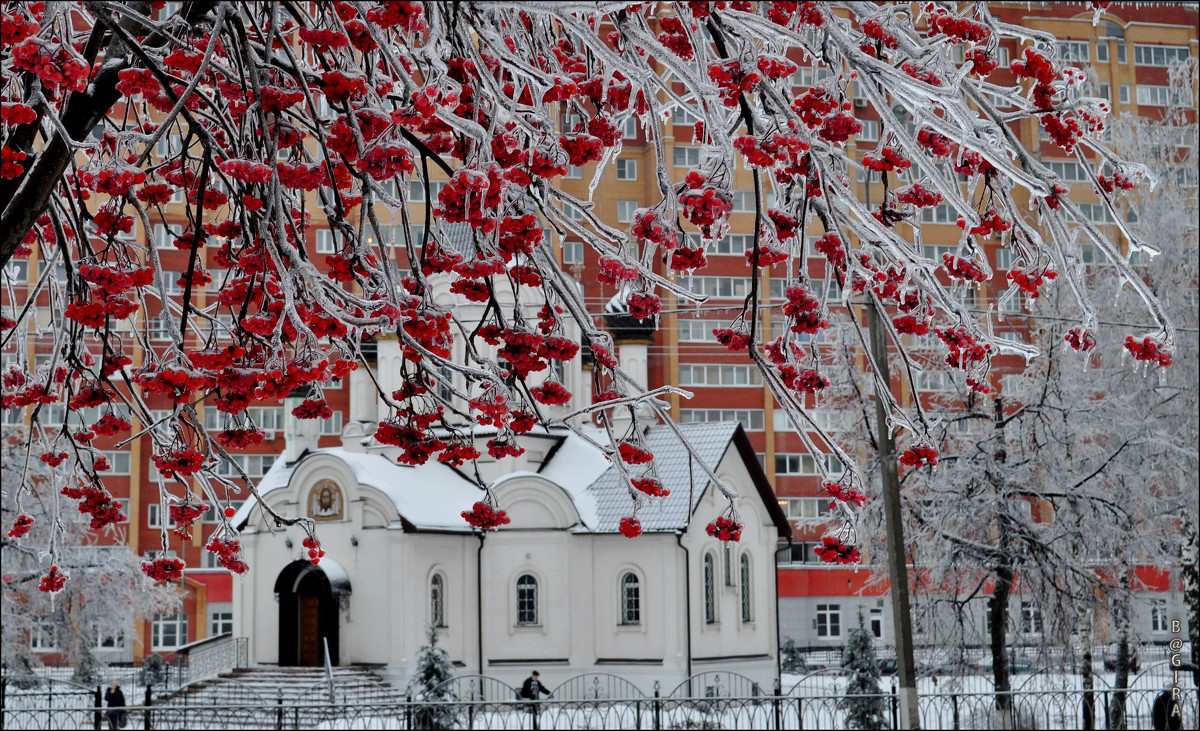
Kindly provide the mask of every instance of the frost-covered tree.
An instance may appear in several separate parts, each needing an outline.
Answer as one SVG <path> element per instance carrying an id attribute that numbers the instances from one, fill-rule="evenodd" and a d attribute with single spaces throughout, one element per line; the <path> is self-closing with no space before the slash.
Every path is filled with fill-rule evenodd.
<path id="1" fill-rule="evenodd" d="M 409 692 L 416 701 L 447 703 L 456 700 L 454 693 L 447 683 L 454 676 L 453 665 L 446 651 L 438 646 L 438 628 L 432 624 L 429 628 L 427 644 L 422 646 L 419 651 L 414 672 L 409 682 Z M 445 729 L 453 727 L 456 716 L 454 709 L 448 705 L 423 705 L 416 708 L 417 727 L 433 729 Z"/>
<path id="2" fill-rule="evenodd" d="M 716 337 L 754 363 L 810 451 L 835 452 L 851 469 L 825 486 L 844 508 L 822 556 L 833 562 L 858 560 L 853 520 L 866 490 L 863 470 L 811 420 L 802 403 L 825 387 L 822 352 L 802 344 L 825 327 L 829 293 L 813 286 L 814 267 L 840 283 L 858 335 L 863 307 L 885 309 L 888 335 L 912 381 L 904 335 L 934 331 L 950 353 L 944 361 L 982 391 L 998 344 L 981 315 L 964 308 L 956 292 L 990 273 L 977 238 L 999 234 L 1014 256 L 1010 287 L 1028 295 L 1048 290 L 1059 275 L 1078 304 L 1077 340 L 1096 332 L 1097 317 L 1087 285 L 1071 265 L 1082 243 L 1093 244 L 1125 279 L 1145 309 L 1130 353 L 1163 364 L 1175 347 L 1174 326 L 1111 238 L 1091 224 L 1054 173 L 1023 147 L 1012 127 L 1032 119 L 1095 175 L 1093 162 L 1106 161 L 1104 206 L 1144 179 L 1145 169 L 1114 158 L 1101 139 L 1108 103 L 1081 93 L 1084 76 L 1059 62 L 1054 37 L 997 20 L 984 5 L 719 1 L 681 3 L 187 2 L 176 17 L 162 17 L 162 2 L 4 3 L 3 171 L 0 175 L 0 264 L 30 255 L 45 264 L 32 287 L 4 289 L 2 343 L 12 362 L 4 374 L 3 407 L 29 409 L 30 443 L 94 482 L 97 507 L 108 504 L 86 435 L 92 430 L 142 439 L 159 470 L 161 499 L 184 525 L 240 489 L 216 469 L 229 452 L 264 439 L 246 408 L 303 392 L 298 418 L 329 417 L 322 388 L 367 363 L 363 339 L 397 336 L 405 357 L 374 439 L 403 449 L 402 462 L 475 460 L 474 427 L 495 428 L 487 448 L 494 458 L 521 452 L 514 436 L 538 423 L 574 425 L 582 413 L 640 407 L 664 418 L 670 385 L 651 391 L 619 368 L 611 335 L 590 315 L 543 230 L 583 241 L 599 254 L 598 280 L 621 288 L 634 318 L 655 317 L 664 301 L 703 302 L 687 276 L 705 267 L 704 246 L 727 232 L 735 164 L 752 170 L 755 223 L 747 267 L 783 277 L 788 330 L 768 343 L 757 324 L 768 299 L 754 276 L 742 313 Z M 648 146 L 656 195 L 620 227 L 598 215 L 598 182 L 630 134 Z M 662 493 L 653 462 L 635 430 L 608 435 L 613 462 L 628 480 L 632 516 Z M 920 210 L 941 203 L 956 212 L 963 229 L 958 252 L 938 262 L 922 257 Z M 167 282 L 158 245 L 124 235 L 152 230 L 179 196 L 187 222 L 165 242 L 186 254 L 185 273 Z M 595 403 L 574 405 L 550 363 L 575 359 L 581 347 L 594 357 Z M 932 427 L 924 409 L 887 400 L 890 423 L 913 436 L 909 460 L 931 461 Z M 863 128 L 852 112 L 851 89 L 883 120 L 878 148 L 848 162 L 843 146 Z M 665 125 L 675 110 L 693 115 L 695 157 L 667 158 Z M 244 571 L 234 527 L 224 518 L 208 547 L 231 570 Z M 481 484 L 481 499 L 463 515 L 482 530 L 505 522 L 488 484 Z M 858 196 L 847 162 L 877 174 L 884 191 L 869 207 Z M 1019 46 L 1014 83 L 991 83 L 1001 42 Z M 733 488 L 708 475 L 731 502 L 709 533 L 726 541 L 737 535 Z M 434 302 L 433 291 L 444 287 L 484 309 L 478 321 Z M 201 401 L 233 418 L 231 427 L 208 433 L 196 409 Z M 335 252 L 315 261 L 301 243 L 313 228 L 324 231 Z M 572 195 L 560 181 L 573 165 L 592 175 L 585 197 Z M 179 559 L 159 559 L 144 568 L 156 580 L 180 575 Z M 273 514 L 276 524 L 304 524 L 316 559 L 321 552 L 310 520 Z M 76 416 L 55 427 L 42 417 L 57 402 Z M 165 398 L 174 405 L 165 419 L 152 418 L 147 398 Z M 408 204 L 418 191 L 429 204 L 421 221 L 410 220 Z M 821 71 L 810 85 L 796 86 L 801 67 Z M 29 361 L 29 343 L 52 357 L 42 365 Z M 1157 243 L 1134 237 L 1128 246 L 1149 253 Z M 470 232 L 464 244 L 447 234 L 455 224 Z M 899 107 L 909 111 L 911 125 L 892 122 Z"/>
<path id="3" fill-rule="evenodd" d="M 845 696 L 839 701 L 839 707 L 845 710 L 847 727 L 854 729 L 873 730 L 888 728 L 885 701 L 881 694 L 880 681 L 881 674 L 872 634 L 864 626 L 861 610 L 858 617 L 858 628 L 851 630 L 842 657 L 842 666 L 848 679 Z"/>
<path id="4" fill-rule="evenodd" d="M 96 682 L 101 663 L 94 653 L 97 648 L 119 647 L 121 642 L 134 642 L 133 622 L 170 609 L 179 602 L 173 587 L 152 584 L 141 572 L 138 559 L 118 535 L 104 536 L 84 513 L 57 499 L 51 468 L 23 450 L 26 442 L 19 430 L 6 427 L 0 435 L 0 482 L 3 486 L 2 514 L 5 525 L 14 526 L 0 540 L 0 554 L 4 563 L 3 600 L 0 604 L 0 648 L 6 663 L 17 663 L 15 673 L 27 668 L 32 637 L 38 636 L 75 667 L 75 679 L 85 683 Z M 118 545 L 100 545 L 101 537 Z M 120 529 L 111 526 L 106 532 L 113 533 Z"/>

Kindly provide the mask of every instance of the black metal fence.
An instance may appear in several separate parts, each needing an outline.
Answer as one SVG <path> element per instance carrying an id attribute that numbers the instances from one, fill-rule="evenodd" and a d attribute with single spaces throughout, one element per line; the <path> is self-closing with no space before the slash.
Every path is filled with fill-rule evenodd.
<path id="1" fill-rule="evenodd" d="M 664 696 L 578 700 L 410 701 L 390 704 L 302 704 L 288 703 L 206 706 L 137 705 L 126 708 L 130 729 L 423 729 L 427 728 L 480 729 L 810 729 L 846 728 L 846 706 L 856 700 L 883 699 L 889 726 L 896 729 L 898 705 L 895 695 L 849 697 L 836 695 L 792 696 L 777 693 L 750 697 L 686 697 Z M 1114 691 L 1107 690 L 945 694 L 922 695 L 918 702 L 924 729 L 1149 729 L 1154 728 L 1154 704 L 1161 691 L 1143 690 Z M 105 709 L 83 703 L 73 707 L 30 707 L 0 710 L 0 729 L 103 728 Z M 1181 729 L 1199 727 L 1197 690 L 1181 691 L 1177 707 Z"/>

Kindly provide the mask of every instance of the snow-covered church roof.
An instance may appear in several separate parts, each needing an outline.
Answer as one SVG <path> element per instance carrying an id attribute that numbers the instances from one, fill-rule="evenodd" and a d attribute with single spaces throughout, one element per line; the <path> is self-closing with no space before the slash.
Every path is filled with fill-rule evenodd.
<path id="1" fill-rule="evenodd" d="M 358 483 L 383 493 L 394 505 L 406 530 L 470 532 L 471 528 L 460 515 L 483 496 L 478 486 L 461 471 L 434 460 L 419 466 L 401 465 L 385 455 L 386 448 L 374 445 L 363 452 L 337 447 L 307 452 L 294 464 L 278 459 L 257 486 L 262 496 L 288 488 L 296 471 L 306 460 L 333 457 L 343 461 Z M 535 441 L 549 441 L 537 471 L 513 472 L 498 479 L 493 486 L 501 493 L 505 483 L 534 475 L 559 487 L 571 500 L 579 516 L 578 532 L 617 533 L 620 518 L 630 514 L 632 501 L 629 490 L 603 452 L 577 434 L 563 428 L 537 429 L 520 439 L 528 450 Z M 658 425 L 647 430 L 643 438 L 648 450 L 654 454 L 659 478 L 671 495 L 657 500 L 638 514 L 645 532 L 682 530 L 710 484 L 702 467 L 693 460 L 689 479 L 689 454 L 670 427 Z M 700 459 L 714 472 L 730 447 L 737 449 L 751 475 L 753 485 L 737 486 L 744 494 L 754 487 L 783 536 L 788 525 L 749 442 L 737 421 L 678 425 Z M 238 512 L 233 523 L 242 528 L 251 516 L 255 502 L 252 498 Z M 588 435 L 600 442 L 598 433 Z"/>

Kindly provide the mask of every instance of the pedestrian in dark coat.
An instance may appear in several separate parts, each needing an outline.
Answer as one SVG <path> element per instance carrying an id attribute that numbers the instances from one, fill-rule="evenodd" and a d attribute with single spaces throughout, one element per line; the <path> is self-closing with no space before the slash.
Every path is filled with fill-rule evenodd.
<path id="1" fill-rule="evenodd" d="M 110 731 L 117 731 L 125 727 L 126 723 L 126 713 L 125 709 L 126 701 L 123 693 L 117 683 L 113 681 L 105 694 L 105 700 L 108 706 L 107 717 L 109 725 Z"/>

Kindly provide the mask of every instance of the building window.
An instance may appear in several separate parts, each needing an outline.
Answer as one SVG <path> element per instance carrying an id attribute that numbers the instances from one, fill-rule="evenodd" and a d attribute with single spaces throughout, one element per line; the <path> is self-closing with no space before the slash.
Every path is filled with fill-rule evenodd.
<path id="1" fill-rule="evenodd" d="M 97 649 L 117 649 L 124 648 L 126 645 L 124 630 L 119 628 L 107 627 L 96 624 L 93 627 L 93 634 L 95 638 L 95 643 L 94 647 Z"/>
<path id="2" fill-rule="evenodd" d="M 638 208 L 638 200 L 619 200 L 617 203 L 617 220 L 621 223 L 631 223 Z"/>
<path id="3" fill-rule="evenodd" d="M 861 142 L 865 142 L 878 141 L 879 137 L 879 122 L 872 120 L 859 120 L 863 128 L 860 133 L 856 135 L 856 139 Z"/>
<path id="4" fill-rule="evenodd" d="M 568 165 L 568 172 L 561 177 L 564 179 L 583 179 L 583 166 Z"/>
<path id="5" fill-rule="evenodd" d="M 637 139 L 637 120 L 636 116 L 631 115 L 624 120 L 622 124 L 622 135 L 623 139 L 628 140 Z"/>
<path id="6" fill-rule="evenodd" d="M 817 636 L 821 638 L 837 638 L 841 636 L 841 615 L 840 604 L 817 604 L 816 622 Z"/>
<path id="7" fill-rule="evenodd" d="M 1021 601 L 1021 630 L 1023 634 L 1038 635 L 1042 634 L 1043 628 L 1043 620 L 1040 608 L 1033 601 Z"/>
<path id="8" fill-rule="evenodd" d="M 883 610 L 876 608 L 870 610 L 870 617 L 869 621 L 871 633 L 874 638 L 879 639 L 883 639 Z"/>
<path id="9" fill-rule="evenodd" d="M 318 229 L 316 232 L 316 253 L 321 254 L 332 254 L 336 252 L 336 242 L 332 231 L 328 229 Z"/>
<path id="10" fill-rule="evenodd" d="M 1119 84 L 1119 103 L 1126 104 L 1130 103 L 1130 93 L 1128 84 Z"/>
<path id="11" fill-rule="evenodd" d="M 708 553 L 704 555 L 703 564 L 704 615 L 706 624 L 716 624 L 715 576 L 715 570 L 713 554 Z"/>
<path id="12" fill-rule="evenodd" d="M 160 249 L 168 249 L 173 248 L 173 243 L 176 238 L 182 235 L 182 225 L 178 224 L 156 224 L 154 227 L 154 238 L 155 246 Z"/>
<path id="13" fill-rule="evenodd" d="M 844 467 L 839 459 L 834 454 L 822 454 L 819 458 L 815 455 L 804 453 L 776 453 L 775 458 L 775 470 L 777 475 L 818 476 L 822 477 L 823 473 L 820 468 L 822 461 L 826 472 L 833 474 L 839 474 L 844 471 Z"/>
<path id="14" fill-rule="evenodd" d="M 320 435 L 340 435 L 342 432 L 342 410 L 334 410 L 330 418 L 320 420 Z"/>
<path id="15" fill-rule="evenodd" d="M 678 167 L 693 167 L 699 165 L 700 157 L 700 148 L 698 147 L 676 145 L 673 149 L 673 164 Z"/>
<path id="16" fill-rule="evenodd" d="M 741 618 L 743 623 L 749 623 L 753 621 L 752 613 L 752 609 L 750 573 L 750 565 L 749 556 L 744 553 L 739 558 L 741 602 Z"/>
<path id="17" fill-rule="evenodd" d="M 1090 62 L 1090 47 L 1088 41 L 1074 41 L 1069 40 L 1058 42 L 1058 48 L 1060 59 L 1065 62 L 1070 63 L 1086 63 Z"/>
<path id="18" fill-rule="evenodd" d="M 633 159 L 618 159 L 616 162 L 616 174 L 617 180 L 626 181 L 633 181 L 637 180 L 637 161 Z"/>
<path id="19" fill-rule="evenodd" d="M 680 423 L 704 423 L 738 421 L 746 431 L 764 431 L 764 410 L 747 409 L 680 409 Z"/>
<path id="20" fill-rule="evenodd" d="M 171 614 L 155 614 L 152 621 L 152 649 L 172 649 L 187 643 L 187 613 L 173 613 Z"/>
<path id="21" fill-rule="evenodd" d="M 621 625 L 640 625 L 640 581 L 634 573 L 630 572 L 624 575 L 621 582 Z"/>
<path id="22" fill-rule="evenodd" d="M 1155 633 L 1162 633 L 1168 631 L 1167 603 L 1166 599 L 1152 599 L 1150 602 L 1151 631 Z"/>
<path id="23" fill-rule="evenodd" d="M 1098 63 L 1105 63 L 1109 62 L 1109 50 L 1107 41 L 1103 40 L 1098 40 L 1096 48 L 1096 59 Z"/>
<path id="24" fill-rule="evenodd" d="M 756 367 L 744 365 L 681 365 L 679 371 L 680 386 L 761 386 L 761 374 Z"/>
<path id="25" fill-rule="evenodd" d="M 517 625 L 538 625 L 538 587 L 537 580 L 531 575 L 525 574 L 518 578 L 516 586 L 517 594 Z"/>
<path id="26" fill-rule="evenodd" d="M 1135 44 L 1134 48 L 1135 66 L 1157 66 L 1164 67 L 1169 66 L 1173 63 L 1187 63 L 1190 59 L 1190 53 L 1187 46 L 1158 46 Z"/>
<path id="27" fill-rule="evenodd" d="M 37 622 L 30 631 L 30 649 L 34 650 L 45 651 L 53 650 L 57 649 L 58 643 L 57 624 L 51 619 Z"/>
<path id="28" fill-rule="evenodd" d="M 431 578 L 430 587 L 430 621 L 434 627 L 445 627 L 445 592 L 444 579 L 440 574 L 436 574 Z"/>
<path id="29" fill-rule="evenodd" d="M 1181 101 L 1177 98 L 1172 100 L 1173 95 L 1171 87 L 1163 85 L 1146 85 L 1145 84 L 1137 86 L 1137 103 L 1141 106 L 1166 106 L 1173 101 Z"/>
<path id="30" fill-rule="evenodd" d="M 163 517 L 160 503 L 152 503 L 147 506 L 147 527 L 153 529 L 160 529 L 163 527 L 162 518 Z M 171 528 L 175 528 L 175 523 L 168 514 L 166 527 Z"/>
<path id="31" fill-rule="evenodd" d="M 564 241 L 562 245 L 563 259 L 563 264 L 584 264 L 584 245 L 583 241 Z"/>
<path id="32" fill-rule="evenodd" d="M 215 611 L 210 614 L 210 637 L 214 637 L 233 632 L 233 615 L 232 611 Z"/>

